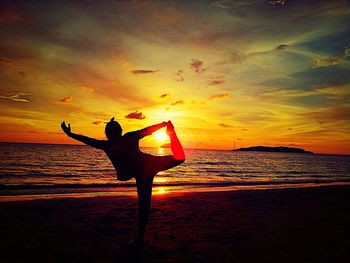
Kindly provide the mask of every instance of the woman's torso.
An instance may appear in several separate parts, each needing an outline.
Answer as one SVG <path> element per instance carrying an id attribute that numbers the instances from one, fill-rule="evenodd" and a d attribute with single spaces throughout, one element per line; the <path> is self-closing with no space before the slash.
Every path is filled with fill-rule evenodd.
<path id="1" fill-rule="evenodd" d="M 107 155 L 111 161 L 113 165 L 116 170 L 118 180 L 125 181 L 135 177 L 141 168 L 139 163 L 142 158 L 143 153 L 139 150 L 139 141 L 138 137 L 136 133 L 135 134 L 131 132 L 124 135 L 118 141 L 114 142 L 108 142 L 105 151 Z"/>

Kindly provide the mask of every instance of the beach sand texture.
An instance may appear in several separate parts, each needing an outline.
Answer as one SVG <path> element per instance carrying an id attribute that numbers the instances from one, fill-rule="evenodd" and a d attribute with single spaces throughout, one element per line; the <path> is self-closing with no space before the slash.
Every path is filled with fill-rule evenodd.
<path id="1" fill-rule="evenodd" d="M 136 231 L 137 199 L 132 197 L 102 197 L 38 200 L 0 203 L 1 211 L 1 262 L 189 262 L 350 262 L 350 186 L 330 186 L 310 188 L 236 191 L 201 193 L 179 193 L 154 196 L 146 243 L 142 249 L 130 249 L 125 244 L 132 239 Z"/>

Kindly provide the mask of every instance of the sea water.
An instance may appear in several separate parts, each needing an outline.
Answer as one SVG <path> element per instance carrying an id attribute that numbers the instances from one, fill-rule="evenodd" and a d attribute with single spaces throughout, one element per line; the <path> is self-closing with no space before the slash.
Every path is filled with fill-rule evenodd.
<path id="1" fill-rule="evenodd" d="M 287 153 L 245 152 L 213 150 L 186 150 L 186 160 L 182 165 L 160 173 L 154 179 L 155 188 L 161 192 L 182 191 L 197 191 L 251 188 L 273 188 L 302 186 L 326 184 L 339 184 L 350 183 L 350 155 L 336 155 Z M 115 171 L 105 152 L 83 145 L 64 145 L 42 144 L 12 143 L 0 143 L 0 196 L 44 194 L 81 193 L 102 192 L 127 194 L 135 192 L 135 179 L 123 183 L 117 180 Z M 157 155 L 163 155 L 170 154 L 169 149 L 155 148 L 142 148 L 142 151 Z"/>

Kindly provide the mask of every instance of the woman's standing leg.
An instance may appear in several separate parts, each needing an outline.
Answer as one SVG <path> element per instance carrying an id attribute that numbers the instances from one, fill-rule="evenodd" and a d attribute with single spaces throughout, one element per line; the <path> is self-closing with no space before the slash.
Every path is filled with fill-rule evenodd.
<path id="1" fill-rule="evenodd" d="M 152 187 L 154 175 L 148 174 L 141 174 L 137 177 L 136 178 L 136 182 L 138 198 L 139 209 L 138 212 L 138 227 L 137 236 L 135 242 L 135 243 L 142 244 L 144 240 L 144 236 L 146 231 L 146 228 L 148 221 L 151 203 L 152 189 Z"/>
<path id="2" fill-rule="evenodd" d="M 173 124 L 169 120 L 167 130 L 167 134 L 169 135 L 171 144 L 171 148 L 173 155 L 167 156 L 154 156 L 146 154 L 141 156 L 143 156 L 140 164 L 142 172 L 140 172 L 136 178 L 136 182 L 138 198 L 139 207 L 138 216 L 138 231 L 136 240 L 132 243 L 137 244 L 141 244 L 143 243 L 150 212 L 152 192 L 152 188 L 154 176 L 160 171 L 166 170 L 176 166 L 184 162 L 185 160 L 185 156 L 183 148 L 175 132 Z"/>

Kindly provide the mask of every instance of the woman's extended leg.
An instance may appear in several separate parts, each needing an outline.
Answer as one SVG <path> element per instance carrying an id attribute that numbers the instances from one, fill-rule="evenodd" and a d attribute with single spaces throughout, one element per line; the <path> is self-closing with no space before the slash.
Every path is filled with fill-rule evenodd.
<path id="1" fill-rule="evenodd" d="M 173 124 L 169 120 L 167 128 L 167 133 L 169 136 L 170 140 L 172 155 L 162 156 L 151 156 L 150 159 L 151 168 L 152 172 L 150 173 L 156 174 L 161 171 L 164 171 L 177 166 L 184 162 L 185 160 L 185 154 L 182 146 L 175 132 Z"/>
<path id="2" fill-rule="evenodd" d="M 174 129 L 174 127 L 171 121 L 168 121 L 167 130 L 168 131 L 166 131 L 170 138 L 171 149 L 174 159 L 184 161 L 185 159 L 185 154 L 182 146 L 178 138 Z"/>
<path id="3" fill-rule="evenodd" d="M 185 154 L 182 146 L 175 132 L 173 124 L 169 121 L 168 123 L 167 132 L 170 138 L 171 147 L 172 155 L 162 156 L 157 156 L 149 155 L 148 161 L 148 165 L 145 166 L 149 168 L 148 173 L 150 173 L 156 175 L 158 172 L 163 171 L 170 169 L 179 165 L 185 161 Z"/>

